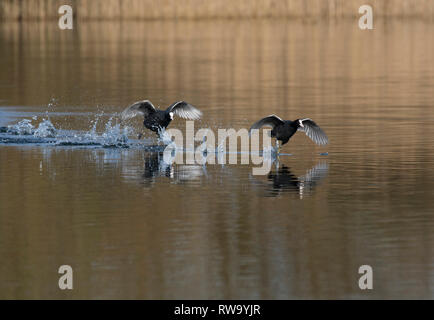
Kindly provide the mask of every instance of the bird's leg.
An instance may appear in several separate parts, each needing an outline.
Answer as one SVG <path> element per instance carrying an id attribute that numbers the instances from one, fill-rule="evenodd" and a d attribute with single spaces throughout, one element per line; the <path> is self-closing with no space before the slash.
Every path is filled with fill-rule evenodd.
<path id="1" fill-rule="evenodd" d="M 277 155 L 279 155 L 281 147 L 281 146 L 278 140 L 276 140 L 276 149 Z"/>
<path id="2" fill-rule="evenodd" d="M 142 138 L 144 134 L 141 132 L 140 132 L 137 137 L 138 141 L 139 140 Z"/>

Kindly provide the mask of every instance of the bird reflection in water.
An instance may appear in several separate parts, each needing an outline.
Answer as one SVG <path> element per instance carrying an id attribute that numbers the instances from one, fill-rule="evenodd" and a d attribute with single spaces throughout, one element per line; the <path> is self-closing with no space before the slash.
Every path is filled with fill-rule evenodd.
<path id="1" fill-rule="evenodd" d="M 318 164 L 307 171 L 305 175 L 301 176 L 298 176 L 291 172 L 290 168 L 285 165 L 280 165 L 277 163 L 276 169 L 268 174 L 267 177 L 268 182 L 263 182 L 254 177 L 254 184 L 263 186 L 261 193 L 262 192 L 265 187 L 265 196 L 270 197 L 276 197 L 286 192 L 298 194 L 301 200 L 307 195 L 311 194 L 314 189 L 318 184 L 322 180 L 328 175 L 328 162 L 319 162 Z"/>
<path id="2" fill-rule="evenodd" d="M 311 193 L 321 180 L 322 180 L 328 175 L 328 163 L 322 161 L 310 169 L 302 176 L 298 176 L 293 173 L 288 166 L 281 164 L 275 158 L 275 168 L 267 174 L 265 180 L 260 176 L 250 175 L 250 183 L 253 188 L 259 187 L 260 194 L 269 197 L 275 197 L 287 193 L 295 193 L 302 199 Z M 169 164 L 164 161 L 163 152 L 146 152 L 144 159 L 144 171 L 141 171 L 141 181 L 145 186 L 150 187 L 154 185 L 159 178 L 169 178 L 170 183 L 185 183 L 194 181 L 198 182 L 201 177 L 208 175 L 205 165 L 185 165 Z M 232 172 L 232 177 L 237 175 L 237 170 Z M 240 174 L 245 171 L 239 170 Z M 240 181 L 243 177 L 238 177 Z"/>
<path id="3" fill-rule="evenodd" d="M 163 152 L 150 152 L 145 154 L 144 161 L 144 171 L 142 174 L 143 182 L 146 186 L 150 186 L 154 184 L 157 178 L 165 177 L 171 179 L 173 183 L 183 183 L 189 181 L 194 180 L 206 174 L 206 169 L 204 166 L 196 165 L 175 165 L 166 163 L 164 160 Z"/>

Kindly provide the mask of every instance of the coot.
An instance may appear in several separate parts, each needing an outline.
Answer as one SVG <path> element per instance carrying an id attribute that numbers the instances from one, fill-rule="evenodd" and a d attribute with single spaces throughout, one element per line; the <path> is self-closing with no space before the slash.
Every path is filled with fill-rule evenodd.
<path id="1" fill-rule="evenodd" d="M 185 119 L 196 120 L 200 119 L 202 112 L 185 101 L 179 101 L 172 104 L 165 110 L 156 109 L 153 104 L 148 100 L 145 100 L 136 102 L 125 109 L 121 115 L 122 121 L 131 118 L 140 114 L 144 114 L 144 126 L 154 132 L 160 135 L 161 130 L 166 129 L 167 127 L 173 119 L 175 115 Z"/>
<path id="2" fill-rule="evenodd" d="M 289 120 L 283 120 L 275 115 L 270 115 L 258 121 L 251 126 L 250 131 L 254 129 L 259 129 L 264 126 L 272 126 L 271 137 L 276 137 L 276 144 L 278 148 L 280 148 L 279 141 L 280 141 L 282 145 L 286 144 L 289 140 L 297 131 L 301 131 L 305 133 L 309 138 L 319 145 L 324 145 L 328 143 L 328 138 L 324 131 L 310 118 L 298 119 L 293 121 Z"/>

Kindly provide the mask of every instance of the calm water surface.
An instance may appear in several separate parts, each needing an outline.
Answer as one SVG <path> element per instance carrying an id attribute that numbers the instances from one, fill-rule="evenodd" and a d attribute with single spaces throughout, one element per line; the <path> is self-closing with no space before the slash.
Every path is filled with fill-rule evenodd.
<path id="1" fill-rule="evenodd" d="M 55 23 L 0 23 L 0 127 L 13 126 L 25 119 L 36 129 L 49 118 L 59 134 L 48 136 L 0 134 L 0 298 L 145 298 L 245 299 L 332 298 L 434 298 L 434 108 L 434 24 L 415 21 L 378 22 L 373 31 L 360 31 L 355 21 L 330 22 L 276 21 L 224 21 L 79 23 L 73 31 L 60 31 Z M 116 114 L 132 102 L 146 98 L 163 107 L 182 98 L 203 110 L 204 118 L 195 123 L 196 128 L 247 128 L 260 117 L 273 113 L 287 119 L 310 116 L 328 133 L 330 145 L 318 148 L 302 133 L 293 137 L 267 176 L 252 176 L 252 165 L 165 165 L 159 152 L 146 147 L 157 142 L 150 133 L 143 142 L 125 139 Z M 74 269 L 74 290 L 66 292 L 59 290 L 57 269 L 66 263 Z M 358 267 L 367 264 L 374 269 L 374 290 L 364 292 L 358 288 Z M 182 129 L 186 124 L 178 118 L 170 127 Z M 128 124 L 139 132 L 141 120 L 137 119 Z"/>

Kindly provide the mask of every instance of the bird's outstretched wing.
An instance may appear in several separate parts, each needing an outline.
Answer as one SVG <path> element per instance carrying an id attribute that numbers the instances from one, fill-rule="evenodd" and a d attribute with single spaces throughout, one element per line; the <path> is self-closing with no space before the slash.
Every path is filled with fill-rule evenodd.
<path id="1" fill-rule="evenodd" d="M 156 110 L 152 103 L 148 100 L 142 100 L 144 101 L 140 101 L 136 102 L 125 109 L 121 114 L 121 119 L 124 120 L 129 119 L 136 116 L 140 114 L 142 114 L 146 117 L 155 112 Z"/>
<path id="2" fill-rule="evenodd" d="M 299 120 L 301 124 L 297 129 L 303 132 L 313 141 L 317 144 L 320 145 L 324 145 L 328 143 L 328 138 L 324 131 L 311 119 L 309 118 L 304 118 L 306 119 L 301 119 Z"/>
<path id="3" fill-rule="evenodd" d="M 284 121 L 280 118 L 277 116 L 273 114 L 274 115 L 270 115 L 258 121 L 252 125 L 249 131 L 250 132 L 254 129 L 259 129 L 264 126 L 270 126 L 273 128 L 278 125 L 280 124 L 284 124 Z"/>
<path id="4" fill-rule="evenodd" d="M 202 112 L 193 106 L 188 103 L 184 101 L 178 101 L 169 106 L 166 110 L 166 114 L 172 112 L 173 114 L 185 119 L 193 120 L 197 120 L 201 118 L 202 114 Z"/>

